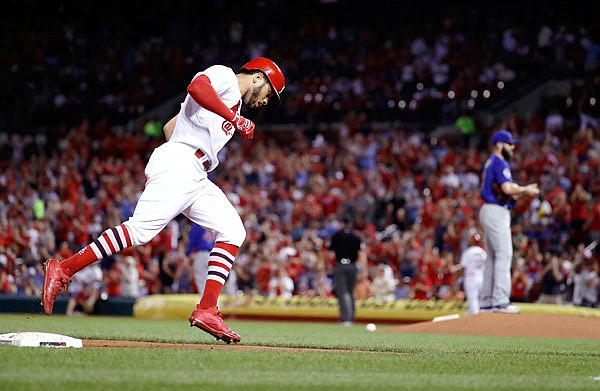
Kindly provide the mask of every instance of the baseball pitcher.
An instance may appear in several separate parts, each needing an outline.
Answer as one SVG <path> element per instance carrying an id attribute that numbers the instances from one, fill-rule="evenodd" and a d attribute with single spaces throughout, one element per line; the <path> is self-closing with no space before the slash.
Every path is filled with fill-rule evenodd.
<path id="1" fill-rule="evenodd" d="M 510 303 L 511 283 L 511 278 L 510 274 L 513 251 L 512 238 L 510 226 L 511 222 L 511 211 L 515 204 L 515 199 L 524 196 L 534 196 L 540 193 L 537 183 L 521 186 L 513 182 L 509 161 L 514 152 L 516 141 L 508 130 L 498 130 L 491 137 L 492 154 L 483 167 L 481 195 L 484 202 L 480 210 L 479 221 L 484 231 L 485 244 L 487 251 L 487 256 L 484 271 L 480 304 L 480 312 L 490 312 L 517 313 L 521 310 L 516 306 Z"/>

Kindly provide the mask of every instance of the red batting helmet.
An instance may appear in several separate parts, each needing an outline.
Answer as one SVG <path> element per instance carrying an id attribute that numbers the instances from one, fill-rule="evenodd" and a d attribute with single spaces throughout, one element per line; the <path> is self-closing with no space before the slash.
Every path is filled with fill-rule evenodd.
<path id="1" fill-rule="evenodd" d="M 272 60 L 262 57 L 256 57 L 241 67 L 243 69 L 251 71 L 254 70 L 258 70 L 265 74 L 269 83 L 276 95 L 279 100 L 280 98 L 280 93 L 284 90 L 285 86 L 285 79 L 283 74 L 281 70 Z"/>
<path id="2" fill-rule="evenodd" d="M 469 244 L 472 246 L 481 246 L 482 242 L 482 240 L 481 235 L 477 232 L 473 233 L 469 236 Z"/>

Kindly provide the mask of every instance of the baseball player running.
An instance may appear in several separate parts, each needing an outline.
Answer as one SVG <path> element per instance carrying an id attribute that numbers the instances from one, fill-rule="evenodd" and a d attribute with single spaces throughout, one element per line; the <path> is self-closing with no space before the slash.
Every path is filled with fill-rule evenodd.
<path id="1" fill-rule="evenodd" d="M 477 232 L 473 232 L 469 237 L 469 246 L 462 252 L 460 260 L 459 266 L 463 271 L 463 286 L 467 302 L 467 314 L 475 314 L 479 313 L 479 299 L 483 278 L 483 272 L 487 255 L 486 251 L 481 246 L 481 235 Z"/>
<path id="2" fill-rule="evenodd" d="M 99 238 L 82 249 L 75 255 L 61 262 L 52 258 L 46 261 L 42 301 L 45 313 L 50 315 L 56 298 L 64 287 L 68 285 L 71 276 L 88 265 L 130 247 L 145 244 L 153 238 L 173 219 L 182 213 L 193 222 L 216 233 L 215 244 L 210 254 L 205 289 L 198 304 L 189 317 L 190 324 L 226 342 L 240 342 L 241 338 L 225 324 L 217 307 L 217 299 L 232 267 L 236 255 L 246 236 L 245 228 L 236 210 L 224 194 L 208 177 L 208 173 L 219 165 L 218 153 L 232 137 L 236 131 L 249 140 L 253 137 L 255 124 L 240 114 L 242 103 L 253 108 L 265 107 L 274 95 L 278 100 L 285 86 L 285 78 L 279 67 L 271 60 L 259 56 L 242 66 L 238 73 L 226 66 L 214 65 L 196 74 L 187 88 L 187 94 L 178 114 L 164 125 L 164 131 L 167 142 L 155 149 L 145 168 L 147 180 L 132 217 L 128 220 L 103 232 Z"/>
<path id="3" fill-rule="evenodd" d="M 481 195 L 484 202 L 480 210 L 479 221 L 484 231 L 485 244 L 487 251 L 487 256 L 484 271 L 480 304 L 480 312 L 520 313 L 520 308 L 510 303 L 511 283 L 510 273 L 513 251 L 512 238 L 510 226 L 511 222 L 511 210 L 514 206 L 516 198 L 527 196 L 534 196 L 540 193 L 537 183 L 521 186 L 513 182 L 509 161 L 513 154 L 516 141 L 508 130 L 498 130 L 491 137 L 492 153 L 484 165 L 482 182 Z"/>

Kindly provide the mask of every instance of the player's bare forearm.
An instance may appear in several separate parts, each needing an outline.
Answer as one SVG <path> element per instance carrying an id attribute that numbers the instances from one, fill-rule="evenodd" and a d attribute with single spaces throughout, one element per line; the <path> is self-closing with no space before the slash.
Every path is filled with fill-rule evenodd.
<path id="1" fill-rule="evenodd" d="M 167 141 L 169 140 L 174 130 L 177 120 L 178 115 L 177 115 L 172 118 L 163 126 L 163 130 L 165 137 Z"/>
<path id="2" fill-rule="evenodd" d="M 506 194 L 513 197 L 517 198 L 525 196 L 534 196 L 539 194 L 539 189 L 537 184 L 532 184 L 524 186 L 521 186 L 513 182 L 504 182 L 501 186 L 501 190 Z"/>

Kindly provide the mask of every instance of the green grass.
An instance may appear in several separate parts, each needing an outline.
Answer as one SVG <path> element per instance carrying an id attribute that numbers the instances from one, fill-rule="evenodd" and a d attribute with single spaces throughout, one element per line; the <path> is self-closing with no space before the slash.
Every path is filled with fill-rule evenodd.
<path id="1" fill-rule="evenodd" d="M 163 390 L 316 390 L 473 390 L 477 389 L 530 390 L 552 389 L 559 390 L 600 389 L 600 359 L 600 340 L 491 337 L 389 333 L 383 332 L 367 333 L 362 325 L 346 327 L 325 323 L 228 321 L 229 325 L 241 334 L 244 345 L 250 345 L 342 349 L 350 351 L 295 351 L 208 349 L 93 348 L 75 349 L 25 348 L 0 347 L 0 390 Z M 0 315 L 0 332 L 33 331 L 57 333 L 85 339 L 125 339 L 143 341 L 208 344 L 217 343 L 210 336 L 188 326 L 187 321 L 151 320 L 117 317 L 68 318 L 63 316 Z"/>

